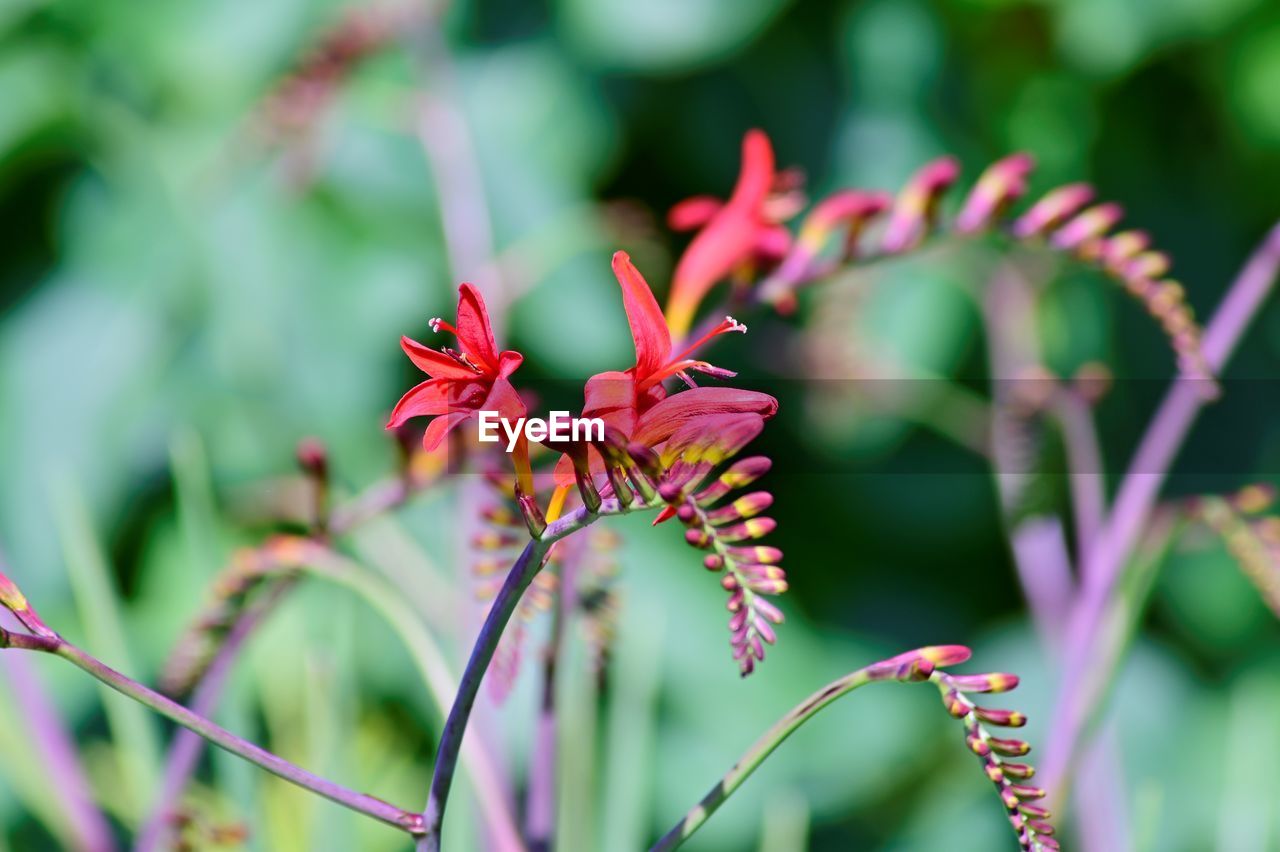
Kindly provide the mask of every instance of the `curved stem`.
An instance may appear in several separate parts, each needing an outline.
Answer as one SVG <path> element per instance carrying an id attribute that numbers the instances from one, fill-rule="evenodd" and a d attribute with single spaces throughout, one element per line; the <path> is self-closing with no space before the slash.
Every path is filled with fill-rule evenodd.
<path id="1" fill-rule="evenodd" d="M 308 568 L 320 577 L 345 586 L 359 595 L 382 616 L 400 638 L 416 664 L 431 697 L 442 715 L 449 709 L 449 701 L 456 691 L 455 680 L 444 655 L 411 605 L 387 583 L 334 551 L 322 550 L 308 560 Z M 524 849 L 515 818 L 502 796 L 494 795 L 499 774 L 492 757 L 481 740 L 472 739 L 462 745 L 460 757 L 470 774 L 497 852 L 517 852 Z"/>
<path id="2" fill-rule="evenodd" d="M 423 829 L 421 817 L 371 796 L 353 791 L 311 773 L 233 734 L 187 708 L 121 674 L 77 647 L 60 638 L 14 634 L 4 631 L 0 638 L 0 646 L 45 652 L 65 659 L 116 691 L 148 707 L 179 725 L 188 728 L 223 749 L 253 763 L 283 779 L 343 806 L 414 835 L 420 835 Z"/>
<path id="3" fill-rule="evenodd" d="M 234 661 L 251 635 L 295 585 L 294 578 L 286 577 L 278 580 L 249 608 L 239 613 L 207 667 L 197 678 L 190 707 L 196 714 L 207 717 L 214 714 Z M 196 732 L 183 728 L 176 733 L 166 756 L 161 789 L 137 836 L 133 852 L 151 852 L 164 844 L 171 811 L 197 767 L 204 743 Z M 328 513 L 326 528 L 330 537 L 345 534 L 367 521 L 398 508 L 436 479 L 436 471 L 416 472 L 411 458 L 402 472 L 372 486 Z"/>
<path id="4" fill-rule="evenodd" d="M 435 764 L 427 804 L 422 815 L 425 830 L 416 847 L 419 852 L 438 852 L 444 812 L 467 725 L 483 679 L 503 633 L 524 591 L 542 568 L 551 545 L 607 515 L 616 515 L 656 507 L 640 501 L 623 506 L 615 498 L 603 502 L 597 513 L 581 508 L 548 525 L 542 536 L 528 544 L 517 559 L 491 606 L 471 652 L 437 749 Z"/>
<path id="5" fill-rule="evenodd" d="M 1065 387 L 1055 396 L 1054 409 L 1061 428 L 1068 462 L 1068 475 L 1078 555 L 1087 553 L 1102 526 L 1106 510 L 1104 466 L 1093 414 L 1087 401 L 1076 391 Z"/>
<path id="6" fill-rule="evenodd" d="M 439 743 L 427 805 L 422 815 L 427 832 L 418 848 L 437 850 L 443 816 L 467 724 L 482 682 L 503 632 L 523 593 L 543 566 L 549 545 L 539 540 L 530 542 L 515 562 L 504 584 L 494 600 L 470 655 Z"/>
<path id="7" fill-rule="evenodd" d="M 826 706 L 857 688 L 871 682 L 894 678 L 875 675 L 875 666 L 868 666 L 846 675 L 814 693 L 784 716 L 753 744 L 723 777 L 703 797 L 697 804 L 651 848 L 650 852 L 663 852 L 677 848 L 690 838 L 710 817 L 745 781 L 782 742 Z"/>
<path id="8" fill-rule="evenodd" d="M 1120 485 L 1111 512 L 1082 564 L 1082 588 L 1068 625 L 1064 674 L 1046 762 L 1046 775 L 1058 790 L 1066 791 L 1061 782 L 1068 773 L 1080 739 L 1103 693 L 1090 671 L 1102 640 L 1100 628 L 1124 569 L 1151 516 L 1161 486 L 1198 413 L 1207 403 L 1197 380 L 1179 376 L 1170 389 L 1147 430 Z M 1208 326 L 1203 339 L 1203 351 L 1210 368 L 1219 375 L 1272 288 L 1280 265 L 1280 224 L 1273 228 L 1234 281 Z"/>
<path id="9" fill-rule="evenodd" d="M 167 754 L 160 790 L 151 810 L 139 832 L 133 848 L 135 852 L 149 852 L 163 847 L 171 820 L 171 814 L 197 767 L 203 748 L 203 741 L 199 732 L 183 727 L 175 735 Z M 295 584 L 295 578 L 289 577 L 279 581 L 265 593 L 263 599 L 241 614 L 226 636 L 191 697 L 191 711 L 207 718 L 214 712 L 235 660 L 241 648 L 262 621 Z"/>

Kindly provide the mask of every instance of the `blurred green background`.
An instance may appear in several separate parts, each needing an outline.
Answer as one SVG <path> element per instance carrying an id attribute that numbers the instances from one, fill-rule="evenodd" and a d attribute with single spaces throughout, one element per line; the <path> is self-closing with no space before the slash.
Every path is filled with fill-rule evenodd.
<path id="1" fill-rule="evenodd" d="M 572 379 L 627 366 L 631 348 L 607 254 L 625 245 L 660 293 L 683 241 L 661 225 L 666 207 L 688 194 L 729 192 L 746 128 L 765 128 L 783 164 L 804 169 L 812 195 L 845 185 L 893 189 L 928 157 L 955 152 L 970 182 L 988 161 L 1022 148 L 1039 158 L 1035 189 L 1088 179 L 1168 250 L 1202 317 L 1280 208 L 1280 6 L 1260 0 L 889 0 L 805 3 L 783 0 L 575 0 L 460 2 L 348 70 L 301 130 L 271 93 L 349 6 L 333 2 L 5 0 L 0 7 L 0 540 L 14 577 L 52 625 L 142 681 L 152 682 L 173 641 L 207 598 L 207 584 L 233 549 L 265 533 L 239 500 L 256 482 L 292 475 L 295 442 L 311 434 L 329 446 L 336 479 L 351 491 L 392 471 L 396 452 L 381 423 L 414 374 L 396 345 L 400 333 L 428 340 L 427 317 L 450 314 L 457 279 L 493 273 L 453 269 L 445 251 L 438 180 L 414 131 L 422 95 L 460 108 L 512 306 L 505 340 L 528 355 L 523 378 Z M 847 309 L 846 341 L 979 386 L 986 370 L 977 314 L 967 294 L 987 267 L 966 255 L 886 264 L 814 296 L 798 321 L 754 316 L 752 333 L 717 350 L 715 361 L 780 389 L 784 409 L 764 437 L 791 582 L 780 643 L 756 676 L 740 682 L 725 640 L 722 591 L 672 529 L 621 522 L 623 606 L 613 676 L 598 718 L 588 711 L 581 660 L 565 678 L 568 718 L 615 753 L 598 764 L 570 737 L 562 796 L 585 821 L 561 837 L 561 849 L 638 849 L 672 823 L 772 720 L 822 683 L 880 656 L 935 641 L 974 645 L 977 668 L 1020 672 L 1032 743 L 1041 743 L 1055 685 L 1024 616 L 989 474 L 973 454 L 881 412 L 826 404 L 811 372 L 804 322 Z M 1221 547 L 1196 538 L 1176 546 L 1116 695 L 1124 811 L 1136 849 L 1279 849 L 1280 632 Z M 1013 845 L 999 804 L 930 690 L 883 686 L 837 705 L 796 736 L 699 834 L 691 849 L 1005 849 Z M 295 761 L 402 804 L 421 803 L 439 721 L 394 635 L 344 590 L 308 581 L 252 644 L 218 719 Z M 1050 362 L 1066 373 L 1090 358 L 1110 363 L 1122 387 L 1101 409 L 1105 455 L 1120 469 L 1173 363 L 1165 340 L 1142 311 L 1098 276 L 1070 273 L 1053 285 L 1043 325 Z M 1174 492 L 1232 488 L 1280 472 L 1280 422 L 1265 402 L 1280 363 L 1280 308 L 1269 306 L 1230 371 L 1259 382 L 1235 385 L 1196 430 Z M 203 766 L 199 801 L 216 819 L 249 824 L 251 849 L 399 849 L 400 837 L 219 756 Z M 32 661 L 75 733 L 98 796 L 127 834 L 147 811 L 167 725 L 123 723 L 92 682 L 55 660 Z M 459 576 L 452 482 L 356 540 L 355 552 L 431 598 L 427 576 Z M 60 848 L 52 796 L 8 682 L 0 692 L 0 848 Z M 489 720 L 520 780 L 532 726 L 537 666 L 526 666 L 516 692 Z M 465 793 L 450 816 L 454 849 L 474 848 Z M 525 657 L 536 660 L 546 625 L 535 625 Z M 442 635 L 460 667 L 459 636 Z"/>

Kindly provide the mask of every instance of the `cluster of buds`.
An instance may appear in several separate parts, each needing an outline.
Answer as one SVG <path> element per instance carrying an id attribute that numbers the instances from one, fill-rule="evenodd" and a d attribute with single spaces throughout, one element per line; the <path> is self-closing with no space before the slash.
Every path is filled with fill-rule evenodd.
<path id="1" fill-rule="evenodd" d="M 715 476 L 715 472 L 735 457 L 763 428 L 764 417 L 753 413 L 721 414 L 709 422 L 695 419 L 676 431 L 656 450 L 634 442 L 624 447 L 615 435 L 593 444 L 604 461 L 605 475 L 588 470 L 585 451 L 569 454 L 575 459 L 576 479 L 585 506 L 600 506 L 602 491 L 617 498 L 621 506 L 663 506 L 655 524 L 677 517 L 686 527 L 685 542 L 707 553 L 703 564 L 708 570 L 722 575 L 721 584 L 727 592 L 732 654 L 743 676 L 750 674 L 765 655 L 765 645 L 777 642 L 774 626 L 783 621 L 782 611 L 764 597 L 780 594 L 788 589 L 779 549 L 754 543 L 775 529 L 776 521 L 760 514 L 772 505 L 773 496 L 764 490 L 734 496 L 766 473 L 772 464 L 764 456 L 740 459 Z M 601 489 L 594 484 L 602 478 L 606 481 Z"/>
<path id="2" fill-rule="evenodd" d="M 1203 497 L 1194 501 L 1191 508 L 1193 513 L 1219 535 L 1247 578 L 1255 585 L 1267 606 L 1280 618 L 1280 516 L 1264 514 L 1274 506 L 1275 489 L 1264 485 L 1250 485 L 1227 497 Z"/>
<path id="3" fill-rule="evenodd" d="M 399 38 L 417 14 L 409 8 L 374 7 L 348 10 L 337 23 L 322 33 L 288 75 L 275 88 L 267 98 L 263 111 L 264 130 L 273 142 L 311 130 L 332 101 L 338 89 L 360 63 Z"/>
<path id="4" fill-rule="evenodd" d="M 159 681 L 161 690 L 172 697 L 186 694 L 202 679 L 209 664 L 228 633 L 235 625 L 254 593 L 268 582 L 290 576 L 306 565 L 325 546 L 312 539 L 291 535 L 278 535 L 270 538 L 259 547 L 242 549 L 234 553 L 228 565 L 215 579 L 211 587 L 211 599 L 177 642 L 161 671 Z"/>
<path id="5" fill-rule="evenodd" d="M 1088 184 L 1076 183 L 1052 189 L 1006 225 L 1008 210 L 1026 194 L 1034 162 L 1027 153 L 1016 153 L 994 163 L 982 173 L 948 226 L 939 214 L 946 194 L 956 182 L 960 171 L 957 159 L 947 156 L 929 162 L 912 175 L 895 197 L 876 192 L 843 189 L 818 202 L 802 221 L 798 239 L 773 273 L 761 283 L 755 297 L 786 312 L 794 303 L 794 289 L 832 272 L 848 261 L 900 255 L 918 248 L 935 229 L 967 238 L 998 229 L 1017 241 L 1046 246 L 1092 265 L 1140 301 L 1168 335 L 1182 373 L 1200 380 L 1206 396 L 1216 395 L 1217 386 L 1201 348 L 1201 332 L 1180 284 L 1166 278 L 1170 268 L 1169 256 L 1151 248 L 1148 234 L 1134 229 L 1111 233 L 1124 216 L 1121 206 L 1108 202 L 1091 204 L 1096 191 Z M 860 250 L 857 242 L 869 224 L 884 219 L 878 240 L 867 250 Z M 843 229 L 843 244 L 836 256 L 825 262 L 818 261 L 827 243 Z"/>
<path id="6" fill-rule="evenodd" d="M 1043 789 L 1027 784 L 1035 773 L 1031 764 L 1010 760 L 1028 755 L 1031 746 L 1023 740 L 992 735 L 987 727 L 1020 728 L 1026 724 L 1026 717 L 1020 712 L 977 705 L 969 696 L 975 694 L 995 694 L 1014 690 L 1020 681 L 1016 675 L 1003 673 L 967 675 L 946 673 L 943 668 L 965 662 L 972 656 L 969 648 L 958 645 L 928 647 L 905 653 L 871 666 L 868 671 L 872 679 L 911 682 L 931 681 L 940 690 L 946 712 L 962 722 L 967 747 L 980 759 L 985 774 L 997 789 L 1021 849 L 1030 852 L 1059 849 L 1050 813 L 1038 803 L 1047 794 Z"/>
<path id="7" fill-rule="evenodd" d="M 1201 332 L 1180 285 L 1164 278 L 1170 267 L 1168 255 L 1150 248 L 1150 238 L 1145 232 L 1133 230 L 1110 233 L 1123 217 L 1123 209 L 1113 202 L 1092 203 L 1096 192 L 1089 184 L 1074 183 L 1047 192 L 1009 226 L 1009 234 L 1021 241 L 1043 240 L 1055 250 L 1067 252 L 1099 269 L 1142 303 L 1167 333 L 1183 373 L 1205 380 L 1206 393 L 1217 393 L 1212 374 L 1201 350 Z M 977 183 L 956 223 L 958 233 L 974 233 L 995 224 L 996 213 L 1026 192 L 1026 179 L 1033 164 L 1026 154 L 1015 154 L 994 164 Z"/>
<path id="8" fill-rule="evenodd" d="M 786 572 L 782 568 L 782 550 L 754 543 L 778 527 L 776 520 L 760 515 L 773 504 L 773 495 L 764 490 L 738 494 L 769 471 L 770 459 L 758 456 L 738 460 L 716 477 L 704 454 L 675 448 L 665 454 L 669 472 L 658 491 L 667 505 L 664 515 L 674 514 L 685 526 L 685 541 L 699 550 L 709 551 L 702 564 L 711 572 L 721 574 L 721 585 L 728 594 L 730 648 L 744 678 L 764 659 L 764 647 L 777 641 L 776 625 L 782 623 L 782 611 L 766 598 L 787 591 Z M 729 424 L 722 435 L 724 450 L 747 444 L 760 427 L 759 417 L 743 416 L 736 428 Z"/>

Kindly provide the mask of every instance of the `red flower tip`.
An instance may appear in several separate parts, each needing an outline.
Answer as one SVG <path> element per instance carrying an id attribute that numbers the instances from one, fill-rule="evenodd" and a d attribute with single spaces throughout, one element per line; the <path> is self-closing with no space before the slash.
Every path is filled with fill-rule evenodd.
<path id="1" fill-rule="evenodd" d="M 761 247 L 768 251 L 776 251 L 778 241 L 768 232 L 776 223 L 776 211 L 771 211 L 767 202 L 778 178 L 772 145 L 764 131 L 752 129 L 743 138 L 741 169 L 737 183 L 728 201 L 714 211 L 704 202 L 692 210 L 685 208 L 680 211 L 680 225 L 706 215 L 705 226 L 692 240 L 676 267 L 666 317 L 672 333 L 679 338 L 688 332 L 698 307 L 711 288 L 745 262 L 750 261 Z"/>

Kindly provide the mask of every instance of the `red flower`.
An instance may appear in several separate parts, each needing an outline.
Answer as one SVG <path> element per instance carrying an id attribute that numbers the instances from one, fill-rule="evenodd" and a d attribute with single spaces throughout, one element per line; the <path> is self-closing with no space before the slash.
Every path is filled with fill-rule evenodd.
<path id="1" fill-rule="evenodd" d="M 460 349 L 434 350 L 404 336 L 400 343 L 410 360 L 431 378 L 407 392 L 393 410 L 386 428 L 397 428 L 413 416 L 433 416 L 423 436 L 423 449 L 430 451 L 437 448 L 449 431 L 484 410 L 498 411 L 501 417 L 513 422 L 525 416 L 526 408 L 508 379 L 522 363 L 523 356 L 514 351 L 498 351 L 483 299 L 472 284 L 460 285 L 456 327 L 438 318 L 431 319 L 432 331 L 444 330 L 456 336 Z"/>
<path id="2" fill-rule="evenodd" d="M 744 138 L 741 173 L 731 196 L 725 204 L 706 196 L 691 198 L 673 207 L 669 215 L 669 224 L 676 230 L 702 229 L 691 242 L 676 267 L 666 315 L 671 332 L 681 338 L 688 332 L 698 306 L 710 289 L 737 269 L 757 258 L 780 260 L 789 250 L 791 234 L 779 223 L 795 213 L 803 202 L 795 193 L 775 194 L 777 190 L 786 188 L 775 168 L 774 154 L 768 137 L 761 130 L 750 130 Z"/>
<path id="3" fill-rule="evenodd" d="M 677 375 L 692 386 L 691 371 L 725 378 L 736 375 L 692 356 L 699 347 L 719 334 L 746 331 L 746 327 L 729 317 L 694 344 L 677 349 L 672 345 L 671 333 L 650 288 L 624 251 L 613 256 L 613 269 L 621 287 L 636 354 L 635 366 L 625 371 L 611 371 L 595 375 L 586 382 L 583 417 L 599 418 L 627 439 L 653 447 L 661 444 L 683 427 L 697 428 L 697 422 L 713 423 L 716 415 L 754 413 L 768 418 L 776 412 L 777 401 L 767 394 L 730 388 L 695 387 L 668 397 L 662 381 Z M 567 456 L 557 469 L 557 482 L 563 486 L 573 482 L 573 468 Z M 603 471 L 603 462 L 593 450 L 589 452 L 591 470 L 596 473 Z"/>

